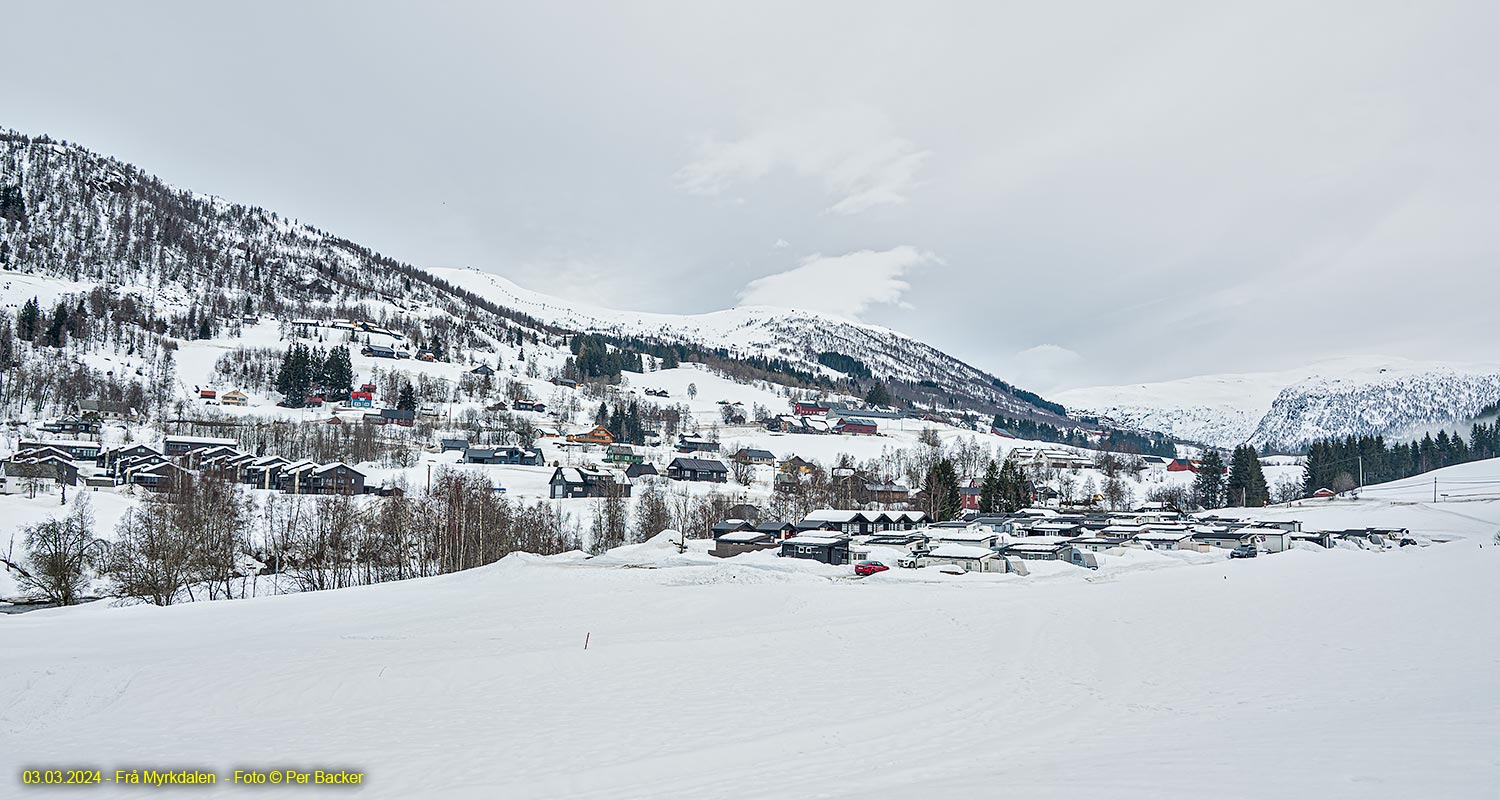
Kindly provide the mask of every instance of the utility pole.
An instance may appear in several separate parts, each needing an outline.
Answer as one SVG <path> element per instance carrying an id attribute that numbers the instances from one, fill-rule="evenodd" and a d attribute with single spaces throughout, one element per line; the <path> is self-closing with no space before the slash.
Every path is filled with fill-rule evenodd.
<path id="1" fill-rule="evenodd" d="M 1358 461 L 1359 481 L 1359 487 L 1362 488 L 1364 479 L 1362 455 L 1357 456 Z"/>
<path id="2" fill-rule="evenodd" d="M 1438 502 L 1438 480 L 1435 476 L 1433 480 L 1434 486 L 1434 492 L 1433 496 L 1434 498 L 1433 502 L 1435 503 Z"/>

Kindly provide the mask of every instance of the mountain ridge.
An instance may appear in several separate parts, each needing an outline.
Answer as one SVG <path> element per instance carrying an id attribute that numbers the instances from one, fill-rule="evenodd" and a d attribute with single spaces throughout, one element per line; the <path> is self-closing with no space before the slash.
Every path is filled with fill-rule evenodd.
<path id="1" fill-rule="evenodd" d="M 1120 423 L 1166 433 L 1184 439 L 1226 448 L 1247 442 L 1262 448 L 1297 448 L 1321 437 L 1372 434 L 1389 435 L 1424 426 L 1466 420 L 1500 398 L 1500 364 L 1432 362 L 1385 356 L 1365 355 L 1322 360 L 1302 367 L 1276 371 L 1214 374 L 1150 383 L 1080 388 L 1054 394 L 1072 413 L 1098 414 Z"/>

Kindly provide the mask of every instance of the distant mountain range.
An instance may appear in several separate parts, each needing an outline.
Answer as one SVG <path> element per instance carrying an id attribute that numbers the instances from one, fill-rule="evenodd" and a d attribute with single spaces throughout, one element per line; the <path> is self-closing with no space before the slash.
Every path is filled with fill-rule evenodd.
<path id="1" fill-rule="evenodd" d="M 1155 383 L 1086 388 L 1059 392 L 1053 397 L 1071 412 L 1101 415 L 1121 424 L 1159 431 L 1183 439 L 1226 448 L 1246 442 L 1262 447 L 1295 449 L 1324 436 L 1379 434 L 1394 437 L 1447 423 L 1463 424 L 1500 399 L 1500 365 L 1465 365 L 1411 361 L 1393 357 L 1356 356 L 1319 362 L 1303 368 L 1274 372 L 1209 375 Z"/>

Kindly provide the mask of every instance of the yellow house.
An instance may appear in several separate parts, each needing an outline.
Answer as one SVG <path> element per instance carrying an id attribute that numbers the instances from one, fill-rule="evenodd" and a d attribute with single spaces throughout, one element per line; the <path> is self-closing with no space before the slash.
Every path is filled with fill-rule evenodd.
<path id="1" fill-rule="evenodd" d="M 248 396 L 236 389 L 225 393 L 219 398 L 222 405 L 245 406 L 248 404 Z"/>

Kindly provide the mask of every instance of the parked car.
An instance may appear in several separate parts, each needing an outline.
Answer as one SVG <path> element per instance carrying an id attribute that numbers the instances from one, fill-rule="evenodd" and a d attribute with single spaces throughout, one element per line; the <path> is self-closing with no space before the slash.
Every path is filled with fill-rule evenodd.
<path id="1" fill-rule="evenodd" d="M 859 576 L 868 576 L 880 572 L 886 571 L 890 568 L 881 562 L 875 561 L 862 561 L 857 563 L 854 568 L 855 574 Z"/>
<path id="2" fill-rule="evenodd" d="M 1230 554 L 1230 559 L 1243 558 L 1253 558 L 1258 556 L 1258 549 L 1253 545 L 1247 544 L 1243 544 L 1234 548 Z"/>
<path id="3" fill-rule="evenodd" d="M 1407 537 L 1409 538 L 1402 538 L 1398 544 L 1402 547 L 1419 545 L 1419 542 L 1417 540 Z"/>

